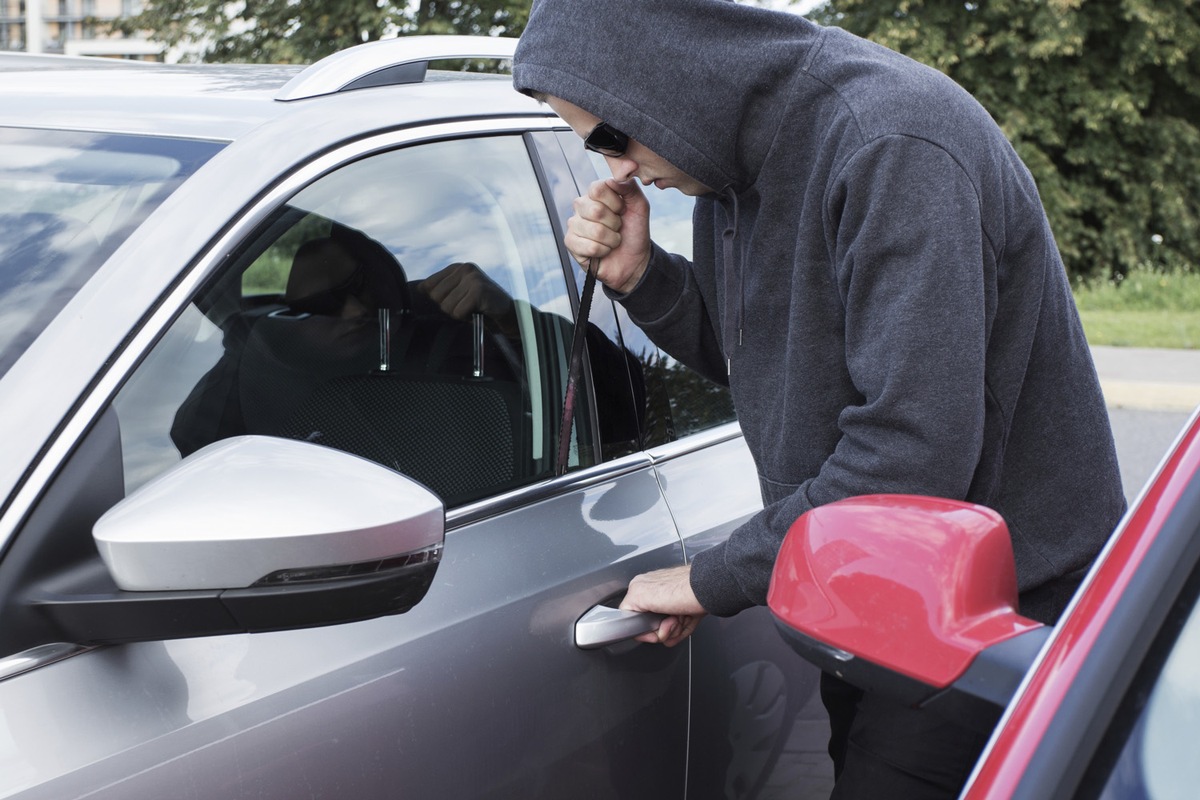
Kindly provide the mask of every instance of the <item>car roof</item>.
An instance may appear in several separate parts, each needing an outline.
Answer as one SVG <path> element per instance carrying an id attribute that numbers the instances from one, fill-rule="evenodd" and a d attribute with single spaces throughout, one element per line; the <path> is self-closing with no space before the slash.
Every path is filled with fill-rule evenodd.
<path id="1" fill-rule="evenodd" d="M 465 57 L 510 58 L 516 40 L 481 37 L 400 37 L 350 48 L 310 66 L 239 64 L 170 65 L 81 57 L 0 54 L 0 126 L 37 127 L 233 141 L 255 127 L 315 105 L 329 104 L 331 95 L 346 97 L 335 105 L 343 109 L 351 96 L 365 104 L 382 100 L 371 88 L 406 87 L 386 95 L 386 114 L 396 126 L 436 118 L 488 113 L 529 113 L 532 101 L 512 90 L 508 76 L 425 71 L 431 61 Z"/>

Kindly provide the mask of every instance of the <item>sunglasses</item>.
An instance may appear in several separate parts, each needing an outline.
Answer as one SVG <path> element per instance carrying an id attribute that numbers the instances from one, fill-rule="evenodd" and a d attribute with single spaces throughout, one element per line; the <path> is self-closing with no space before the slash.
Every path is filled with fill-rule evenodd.
<path id="1" fill-rule="evenodd" d="M 606 122 L 599 122 L 588 134 L 584 140 L 585 148 L 603 155 L 613 157 L 620 157 L 624 155 L 629 145 L 629 137 Z"/>

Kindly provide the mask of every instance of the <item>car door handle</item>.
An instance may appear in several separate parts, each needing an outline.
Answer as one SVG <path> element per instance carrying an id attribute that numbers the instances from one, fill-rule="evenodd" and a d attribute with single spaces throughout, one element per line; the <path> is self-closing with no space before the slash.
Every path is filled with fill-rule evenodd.
<path id="1" fill-rule="evenodd" d="M 587 612 L 575 623 L 575 645 L 581 649 L 595 649 L 626 640 L 655 630 L 665 616 L 659 614 L 618 609 L 598 604 Z"/>

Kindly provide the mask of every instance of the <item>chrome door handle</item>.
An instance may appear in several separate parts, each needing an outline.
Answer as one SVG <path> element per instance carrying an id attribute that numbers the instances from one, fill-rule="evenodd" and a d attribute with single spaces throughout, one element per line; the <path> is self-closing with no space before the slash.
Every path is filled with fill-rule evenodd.
<path id="1" fill-rule="evenodd" d="M 665 616 L 659 614 L 618 609 L 598 604 L 587 612 L 575 623 L 575 645 L 581 649 L 595 649 L 626 640 L 655 630 Z"/>

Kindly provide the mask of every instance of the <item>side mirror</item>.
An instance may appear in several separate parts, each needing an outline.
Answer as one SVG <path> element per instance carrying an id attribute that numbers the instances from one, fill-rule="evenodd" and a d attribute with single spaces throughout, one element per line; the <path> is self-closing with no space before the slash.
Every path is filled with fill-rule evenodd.
<path id="1" fill-rule="evenodd" d="M 778 555 L 767 601 L 785 638 L 803 657 L 859 688 L 881 692 L 905 704 L 943 710 L 987 730 L 995 723 L 1048 636 L 1050 629 L 1017 614 L 1017 585 L 1010 537 L 1003 519 L 991 509 L 962 502 L 926 497 L 884 495 L 853 498 L 812 509 L 793 524 Z"/>
<path id="2" fill-rule="evenodd" d="M 256 436 L 227 439 L 198 451 L 121 501 L 98 520 L 92 531 L 100 555 L 35 586 L 28 601 L 52 621 L 67 641 L 95 644 L 301 628 L 360 620 L 407 611 L 424 597 L 436 571 L 444 540 L 444 508 L 439 498 L 415 481 L 363 458 L 305 442 Z"/>

